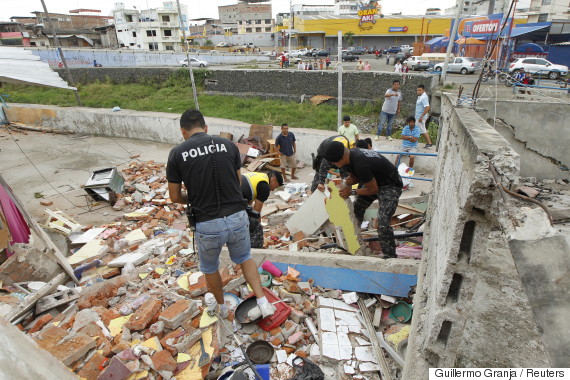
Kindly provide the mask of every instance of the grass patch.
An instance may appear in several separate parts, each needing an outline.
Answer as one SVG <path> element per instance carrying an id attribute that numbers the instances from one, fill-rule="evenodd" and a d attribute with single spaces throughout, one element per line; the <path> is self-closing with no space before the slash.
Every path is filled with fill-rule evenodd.
<path id="1" fill-rule="evenodd" d="M 337 105 L 326 104 L 314 105 L 308 102 L 300 103 L 278 100 L 265 100 L 260 98 L 203 94 L 204 79 L 208 70 L 194 70 L 195 79 L 199 92 L 198 99 L 201 111 L 207 116 L 231 119 L 253 124 L 278 125 L 287 123 L 294 128 L 308 128 L 326 130 L 337 130 Z M 161 82 L 148 80 L 143 83 L 115 84 L 109 80 L 88 84 L 77 85 L 84 106 L 96 108 L 111 108 L 118 106 L 122 108 L 143 111 L 169 112 L 179 114 L 194 106 L 192 92 L 188 77 L 188 70 L 184 68 L 176 71 L 167 79 Z M 68 107 L 77 105 L 73 91 L 25 85 L 3 84 L 2 92 L 10 95 L 9 102 L 54 105 Z M 348 103 L 343 106 L 343 114 L 373 119 L 376 124 L 382 103 L 380 98 L 367 103 Z"/>

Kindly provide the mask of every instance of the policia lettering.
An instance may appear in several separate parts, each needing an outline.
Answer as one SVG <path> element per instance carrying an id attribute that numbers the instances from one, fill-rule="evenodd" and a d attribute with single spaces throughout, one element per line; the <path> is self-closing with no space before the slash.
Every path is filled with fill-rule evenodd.
<path id="1" fill-rule="evenodd" d="M 195 158 L 199 156 L 202 156 L 215 153 L 216 152 L 227 152 L 226 146 L 222 144 L 212 144 L 211 145 L 203 146 L 195 148 L 190 149 L 181 153 L 183 160 L 186 161 L 188 157 Z"/>

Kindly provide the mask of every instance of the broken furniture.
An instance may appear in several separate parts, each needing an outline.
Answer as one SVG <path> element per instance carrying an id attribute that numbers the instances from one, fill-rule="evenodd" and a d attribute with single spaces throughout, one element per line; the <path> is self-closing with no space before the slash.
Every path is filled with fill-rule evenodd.
<path id="1" fill-rule="evenodd" d="M 124 184 L 124 179 L 115 166 L 111 168 L 105 168 L 94 171 L 84 186 L 84 190 L 94 199 L 107 201 L 114 205 L 116 198 L 116 194 L 122 193 Z"/>

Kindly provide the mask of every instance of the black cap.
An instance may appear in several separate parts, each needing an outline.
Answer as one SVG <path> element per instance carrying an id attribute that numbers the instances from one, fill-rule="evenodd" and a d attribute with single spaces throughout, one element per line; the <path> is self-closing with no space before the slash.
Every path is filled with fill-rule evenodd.
<path id="1" fill-rule="evenodd" d="M 341 160 L 344 154 L 344 149 L 345 149 L 344 145 L 340 142 L 336 141 L 332 141 L 328 146 L 323 157 L 327 160 L 332 163 L 337 162 Z"/>

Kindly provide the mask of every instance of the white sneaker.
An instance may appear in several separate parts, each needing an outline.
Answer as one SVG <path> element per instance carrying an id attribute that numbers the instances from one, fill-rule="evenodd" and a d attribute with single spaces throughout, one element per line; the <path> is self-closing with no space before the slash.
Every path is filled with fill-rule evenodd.
<path id="1" fill-rule="evenodd" d="M 393 138 L 390 136 L 389 136 L 386 138 L 390 141 L 393 141 Z"/>
<path id="2" fill-rule="evenodd" d="M 377 134 L 375 137 L 375 141 L 378 141 L 379 140 L 379 136 Z"/>

